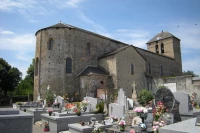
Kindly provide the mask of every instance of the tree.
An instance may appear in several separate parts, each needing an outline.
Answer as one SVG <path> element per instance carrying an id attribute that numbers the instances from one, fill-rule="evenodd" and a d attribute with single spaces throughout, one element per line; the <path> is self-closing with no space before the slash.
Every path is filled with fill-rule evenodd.
<path id="1" fill-rule="evenodd" d="M 16 95 L 25 95 L 29 94 L 33 95 L 34 85 L 34 58 L 32 61 L 32 64 L 30 64 L 29 68 L 28 68 L 26 77 L 21 81 L 17 87 L 17 88 L 14 93 Z"/>
<path id="2" fill-rule="evenodd" d="M 182 75 L 192 75 L 194 77 L 198 77 L 198 75 L 194 74 L 194 72 L 189 70 L 188 71 L 184 71 L 183 70 Z"/>
<path id="3" fill-rule="evenodd" d="M 11 67 L 3 58 L 0 58 L 0 91 L 4 92 L 5 97 L 6 96 L 8 91 L 13 91 L 17 86 L 21 80 L 22 73 L 16 68 L 15 67 Z"/>

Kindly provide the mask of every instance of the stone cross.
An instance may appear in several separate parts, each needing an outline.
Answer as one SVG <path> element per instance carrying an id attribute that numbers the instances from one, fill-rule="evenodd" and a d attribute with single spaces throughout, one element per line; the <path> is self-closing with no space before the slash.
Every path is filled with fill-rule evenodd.
<path id="1" fill-rule="evenodd" d="M 134 102 L 137 102 L 137 93 L 135 89 L 135 88 L 137 85 L 135 81 L 133 81 L 133 86 L 132 84 L 133 87 L 132 98 Z"/>
<path id="2" fill-rule="evenodd" d="M 40 97 L 40 93 L 38 93 L 37 100 L 37 101 L 41 100 Z"/>

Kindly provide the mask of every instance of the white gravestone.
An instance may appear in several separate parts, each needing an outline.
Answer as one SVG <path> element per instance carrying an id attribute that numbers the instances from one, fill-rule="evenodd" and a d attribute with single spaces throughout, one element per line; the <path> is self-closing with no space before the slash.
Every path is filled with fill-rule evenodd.
<path id="1" fill-rule="evenodd" d="M 89 97 L 84 97 L 84 100 L 89 102 L 89 106 L 88 104 L 86 112 L 90 112 L 88 111 L 92 110 L 96 109 L 96 106 L 98 102 L 98 99 L 97 98 Z"/>
<path id="2" fill-rule="evenodd" d="M 110 118 L 112 116 L 120 117 L 123 117 L 125 113 L 125 109 L 126 109 L 128 108 L 127 103 L 127 99 L 122 88 L 120 88 L 120 91 L 119 89 L 118 94 L 117 103 L 113 103 L 109 104 L 109 114 Z"/>
<path id="3" fill-rule="evenodd" d="M 64 98 L 60 96 L 57 96 L 56 98 L 58 103 L 59 102 L 60 103 L 60 107 L 61 109 L 64 105 Z"/>

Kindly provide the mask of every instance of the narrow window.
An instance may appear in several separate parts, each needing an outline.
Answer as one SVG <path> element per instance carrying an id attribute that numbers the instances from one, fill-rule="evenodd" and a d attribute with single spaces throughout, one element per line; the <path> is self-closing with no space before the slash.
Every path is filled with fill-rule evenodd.
<path id="1" fill-rule="evenodd" d="M 134 64 L 131 64 L 131 75 L 134 75 Z"/>
<path id="2" fill-rule="evenodd" d="M 155 45 L 155 49 L 156 53 L 159 53 L 158 45 Z"/>
<path id="3" fill-rule="evenodd" d="M 90 43 L 87 43 L 86 50 L 86 54 L 90 54 Z"/>
<path id="4" fill-rule="evenodd" d="M 163 76 L 163 66 L 161 64 L 160 71 L 161 76 Z"/>
<path id="5" fill-rule="evenodd" d="M 48 49 L 48 50 L 52 50 L 53 48 L 53 39 L 51 37 L 48 42 L 48 47 L 47 45 Z"/>
<path id="6" fill-rule="evenodd" d="M 66 73 L 72 73 L 72 59 L 71 58 L 67 58 L 66 61 Z"/>
<path id="7" fill-rule="evenodd" d="M 161 53 L 164 53 L 164 44 L 162 42 L 161 47 Z"/>
<path id="8" fill-rule="evenodd" d="M 149 63 L 149 74 L 151 74 L 151 63 Z"/>
<path id="9" fill-rule="evenodd" d="M 37 56 L 35 63 L 35 76 L 39 75 L 38 74 L 38 72 L 39 68 L 38 70 L 39 66 L 39 60 Z"/>

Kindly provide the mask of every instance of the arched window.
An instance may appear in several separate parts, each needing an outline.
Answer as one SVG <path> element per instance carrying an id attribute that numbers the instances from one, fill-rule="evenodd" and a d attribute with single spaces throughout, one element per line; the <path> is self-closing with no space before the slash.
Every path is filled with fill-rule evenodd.
<path id="1" fill-rule="evenodd" d="M 72 59 L 68 57 L 66 60 L 66 73 L 72 73 Z"/>
<path id="2" fill-rule="evenodd" d="M 151 74 L 151 63 L 149 63 L 149 74 Z"/>
<path id="3" fill-rule="evenodd" d="M 163 66 L 161 64 L 160 71 L 161 76 L 163 76 Z"/>
<path id="4" fill-rule="evenodd" d="M 164 44 L 162 42 L 161 47 L 161 53 L 164 53 Z"/>
<path id="5" fill-rule="evenodd" d="M 131 75 L 134 75 L 134 64 L 131 64 Z"/>
<path id="6" fill-rule="evenodd" d="M 90 54 L 90 43 L 87 43 L 86 50 L 86 54 Z"/>
<path id="7" fill-rule="evenodd" d="M 35 76 L 39 75 L 38 74 L 39 66 L 39 61 L 38 56 L 35 61 Z"/>
<path id="8" fill-rule="evenodd" d="M 159 53 L 158 45 L 155 45 L 155 49 L 156 53 Z"/>
<path id="9" fill-rule="evenodd" d="M 50 38 L 48 42 L 47 48 L 49 49 L 47 50 L 52 50 L 53 48 L 53 38 Z"/>

